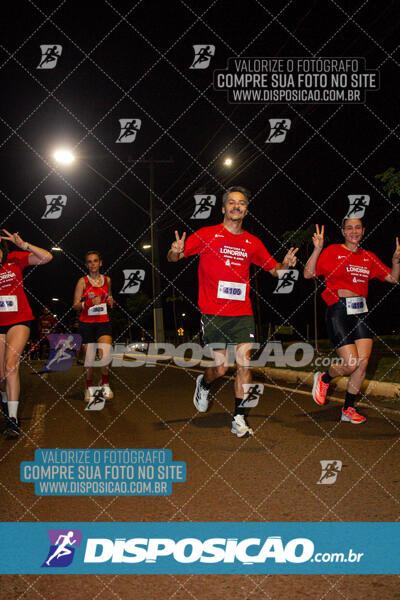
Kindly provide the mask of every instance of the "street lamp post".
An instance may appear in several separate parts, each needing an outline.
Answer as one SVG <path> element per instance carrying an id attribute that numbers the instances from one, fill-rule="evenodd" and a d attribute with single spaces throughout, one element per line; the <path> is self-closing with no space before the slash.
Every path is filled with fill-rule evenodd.
<path id="1" fill-rule="evenodd" d="M 164 332 L 163 313 L 161 298 L 161 287 L 159 263 L 158 229 L 157 224 L 154 220 L 153 195 L 154 195 L 154 165 L 160 163 L 172 163 L 172 159 L 164 160 L 145 159 L 136 162 L 149 164 L 150 175 L 149 194 L 149 210 L 145 209 L 130 196 L 91 165 L 85 161 L 81 161 L 85 166 L 119 192 L 127 199 L 148 216 L 150 220 L 151 246 L 152 262 L 152 283 L 154 342 L 163 342 L 165 338 Z M 63 149 L 54 152 L 54 159 L 58 162 L 64 165 L 69 165 L 76 159 L 72 152 Z"/>

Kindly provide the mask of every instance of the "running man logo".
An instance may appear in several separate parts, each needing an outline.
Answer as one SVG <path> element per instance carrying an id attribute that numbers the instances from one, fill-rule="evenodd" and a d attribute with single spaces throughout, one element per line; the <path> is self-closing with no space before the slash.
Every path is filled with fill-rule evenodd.
<path id="1" fill-rule="evenodd" d="M 88 387 L 90 395 L 90 399 L 85 408 L 85 411 L 100 411 L 104 409 L 105 403 L 105 399 L 103 394 L 103 390 L 102 386 L 92 386 Z"/>
<path id="2" fill-rule="evenodd" d="M 290 129 L 291 125 L 291 119 L 269 119 L 270 128 L 270 132 L 268 137 L 265 143 L 281 143 L 285 140 L 287 133 Z"/>
<path id="3" fill-rule="evenodd" d="M 40 373 L 53 372 L 60 372 L 69 370 L 72 367 L 75 355 L 75 352 L 79 351 L 82 341 L 81 335 L 77 334 L 49 334 L 45 336 L 49 340 L 50 348 L 50 353 L 47 361 Z"/>
<path id="4" fill-rule="evenodd" d="M 342 461 L 336 460 L 331 461 L 327 460 L 321 460 L 320 462 L 322 471 L 320 478 L 317 482 L 317 484 L 332 484 L 336 482 L 338 474 L 342 468 Z"/>
<path id="5" fill-rule="evenodd" d="M 289 270 L 278 270 L 278 282 L 276 287 L 273 293 L 276 294 L 288 294 L 292 292 L 294 287 L 295 282 L 299 279 L 299 271 L 296 269 L 291 269 Z"/>
<path id="6" fill-rule="evenodd" d="M 245 408 L 253 408 L 257 406 L 259 401 L 260 396 L 263 394 L 264 388 L 264 384 L 242 384 L 243 386 L 244 396 L 243 400 L 240 404 L 240 407 Z"/>
<path id="7" fill-rule="evenodd" d="M 115 143 L 132 143 L 136 138 L 137 133 L 141 128 L 141 119 L 131 119 L 133 118 L 128 119 L 119 119 L 120 127 L 120 133 Z"/>
<path id="8" fill-rule="evenodd" d="M 210 217 L 211 211 L 213 207 L 216 203 L 216 195 L 198 194 L 199 195 L 194 195 L 195 205 L 194 211 L 190 219 L 206 219 Z"/>
<path id="9" fill-rule="evenodd" d="M 49 535 L 50 546 L 47 557 L 41 567 L 67 567 L 72 563 L 74 556 L 75 548 L 80 546 L 82 537 L 82 534 L 80 530 L 57 529 L 47 530 L 48 537 Z"/>
<path id="10" fill-rule="evenodd" d="M 142 283 L 145 277 L 145 271 L 141 269 L 124 269 L 123 272 L 125 280 L 122 288 L 120 292 L 122 294 L 135 294 L 139 291 L 141 283 Z"/>
<path id="11" fill-rule="evenodd" d="M 41 58 L 37 69 L 51 69 L 55 68 L 60 57 L 62 52 L 62 45 L 52 45 L 54 44 L 48 45 L 40 45 L 41 53 Z"/>
<path id="12" fill-rule="evenodd" d="M 215 54 L 215 45 L 206 45 L 202 44 L 200 45 L 193 45 L 194 53 L 195 55 L 192 63 L 189 69 L 205 69 L 209 67 L 211 59 Z"/>
<path id="13" fill-rule="evenodd" d="M 67 201 L 67 195 L 45 195 L 46 206 L 45 211 L 41 219 L 57 219 L 61 216 L 63 209 L 66 205 Z"/>
<path id="14" fill-rule="evenodd" d="M 345 218 L 353 218 L 362 219 L 364 216 L 366 208 L 370 205 L 370 195 L 348 195 L 349 203 L 349 208 Z"/>

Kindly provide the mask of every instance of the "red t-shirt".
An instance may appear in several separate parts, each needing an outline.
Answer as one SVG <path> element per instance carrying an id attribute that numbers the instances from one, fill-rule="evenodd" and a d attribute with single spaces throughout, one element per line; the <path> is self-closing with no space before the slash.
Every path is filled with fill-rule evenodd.
<path id="1" fill-rule="evenodd" d="M 41 315 L 38 319 L 38 326 L 40 334 L 40 337 L 43 337 L 53 332 L 57 325 L 57 322 L 54 316 L 50 314 L 45 314 L 47 315 Z"/>
<path id="2" fill-rule="evenodd" d="M 203 228 L 187 238 L 183 256 L 188 257 L 200 253 L 199 270 L 199 298 L 198 302 L 200 310 L 203 314 L 230 316 L 253 315 L 249 294 L 249 271 L 250 263 L 254 263 L 267 271 L 273 269 L 277 263 L 258 238 L 244 231 L 240 234 L 232 234 L 222 224 Z"/>
<path id="3" fill-rule="evenodd" d="M 23 287 L 23 271 L 29 264 L 28 260 L 30 252 L 14 251 L 9 253 L 6 261 L 4 265 L 0 265 L 0 325 L 10 325 L 25 321 L 33 320 L 33 315 Z"/>
<path id="4" fill-rule="evenodd" d="M 391 269 L 384 265 L 374 253 L 360 248 L 353 252 L 349 250 L 340 244 L 333 244 L 324 249 L 318 259 L 316 267 L 316 275 L 323 275 L 325 278 L 326 290 L 322 293 L 322 297 L 329 306 L 338 302 L 338 289 L 347 289 L 354 293 L 355 296 L 362 296 L 366 298 L 368 294 L 368 283 L 370 279 L 377 278 L 383 281 L 391 272 Z"/>
<path id="5" fill-rule="evenodd" d="M 94 323 L 105 322 L 110 321 L 108 311 L 109 307 L 107 303 L 107 298 L 109 294 L 108 283 L 107 277 L 103 275 L 103 282 L 102 286 L 93 286 L 90 282 L 88 276 L 84 276 L 85 284 L 85 288 L 82 296 L 82 300 L 85 304 L 80 315 L 79 320 L 86 323 Z M 101 305 L 93 305 L 91 301 L 95 296 L 99 296 L 101 299 Z"/>

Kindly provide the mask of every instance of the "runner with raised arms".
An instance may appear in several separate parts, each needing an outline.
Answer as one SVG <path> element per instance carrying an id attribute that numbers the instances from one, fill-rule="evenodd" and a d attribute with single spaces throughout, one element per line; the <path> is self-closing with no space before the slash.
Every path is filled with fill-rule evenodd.
<path id="1" fill-rule="evenodd" d="M 316 231 L 313 236 L 314 249 L 304 269 L 304 277 L 308 279 L 318 276 L 324 276 L 326 287 L 321 296 L 327 304 L 326 323 L 329 337 L 342 362 L 331 366 L 326 373 L 317 372 L 314 376 L 313 397 L 315 402 L 320 405 L 325 404 L 329 383 L 337 376 L 349 376 L 349 381 L 341 417 L 342 421 L 358 424 L 365 422 L 366 418 L 355 410 L 355 401 L 364 380 L 373 345 L 373 332 L 368 323 L 368 309 L 366 300 L 368 292 L 368 283 L 373 277 L 394 284 L 398 284 L 400 273 L 400 244 L 396 237 L 396 248 L 392 258 L 392 269 L 384 265 L 375 254 L 359 247 L 365 232 L 362 220 L 354 218 L 344 218 L 342 224 L 342 232 L 344 243 L 331 245 L 324 249 L 324 226 L 316 225 Z"/>
<path id="2" fill-rule="evenodd" d="M 295 265 L 297 248 L 290 248 L 281 265 L 272 257 L 258 238 L 242 229 L 243 220 L 247 214 L 250 195 L 245 188 L 239 186 L 229 187 L 223 195 L 222 211 L 224 218 L 222 224 L 202 228 L 186 239 L 185 232 L 181 237 L 175 230 L 175 240 L 172 244 L 167 257 L 170 262 L 176 262 L 199 253 L 199 303 L 204 342 L 212 347 L 213 344 L 234 344 L 237 368 L 235 383 L 235 408 L 232 421 L 231 432 L 240 437 L 253 435 L 253 431 L 246 422 L 243 402 L 245 393 L 243 385 L 251 383 L 251 372 L 249 366 L 251 348 L 255 340 L 255 326 L 250 296 L 249 273 L 250 263 L 256 264 L 277 278 L 279 269 L 285 270 Z M 199 412 L 206 412 L 209 405 L 208 397 L 211 383 L 225 374 L 228 368 L 227 361 L 227 350 L 214 349 L 213 354 L 215 366 L 206 368 L 205 373 L 197 378 L 193 402 Z"/>
<path id="3" fill-rule="evenodd" d="M 19 366 L 22 353 L 29 338 L 34 317 L 24 290 L 23 281 L 23 272 L 26 267 L 34 265 L 38 266 L 47 263 L 52 259 L 52 255 L 46 250 L 27 243 L 22 240 L 18 233 L 11 234 L 4 229 L 0 238 L 0 384 L 2 399 L 2 405 L 7 421 L 6 427 L 3 433 L 9 438 L 16 438 L 19 434 L 19 424 L 17 415 L 20 391 L 20 383 Z M 9 251 L 8 241 L 17 246 L 18 251 Z"/>

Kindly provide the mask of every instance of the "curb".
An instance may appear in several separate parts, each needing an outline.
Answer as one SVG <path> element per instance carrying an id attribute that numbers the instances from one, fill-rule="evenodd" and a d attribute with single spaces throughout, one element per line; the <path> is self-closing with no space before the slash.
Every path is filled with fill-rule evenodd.
<path id="1" fill-rule="evenodd" d="M 268 379 L 274 381 L 282 381 L 298 385 L 300 383 L 313 387 L 314 372 L 300 371 L 285 369 L 278 369 L 266 367 L 253 368 L 253 373 L 262 373 Z M 382 382 L 375 380 L 366 380 L 363 383 L 361 390 L 365 395 L 379 396 L 389 398 L 396 400 L 400 400 L 400 383 Z M 336 391 L 346 391 L 348 383 L 348 377 L 338 377 L 333 380 L 333 386 Z"/>

